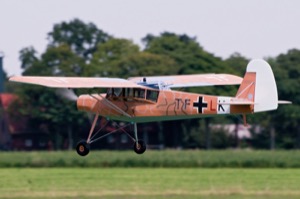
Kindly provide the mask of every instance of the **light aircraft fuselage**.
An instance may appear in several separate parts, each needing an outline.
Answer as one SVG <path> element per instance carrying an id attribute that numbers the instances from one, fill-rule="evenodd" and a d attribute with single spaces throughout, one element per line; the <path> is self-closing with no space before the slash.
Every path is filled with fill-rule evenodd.
<path id="1" fill-rule="evenodd" d="M 79 110 L 81 110 L 96 113 L 109 119 L 131 122 L 148 122 L 181 119 L 192 118 L 196 118 L 218 114 L 238 114 L 253 113 L 253 105 L 230 105 L 230 103 L 234 98 L 230 97 L 203 95 L 178 91 L 145 89 L 135 88 L 117 88 L 121 90 L 118 96 L 114 96 L 113 93 L 100 94 L 82 95 L 77 99 L 77 106 Z M 126 92 L 130 95 L 125 95 Z"/>

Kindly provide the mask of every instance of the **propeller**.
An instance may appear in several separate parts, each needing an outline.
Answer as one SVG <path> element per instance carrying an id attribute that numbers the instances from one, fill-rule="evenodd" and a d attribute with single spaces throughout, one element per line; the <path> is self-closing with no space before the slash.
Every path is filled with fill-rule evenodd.
<path id="1" fill-rule="evenodd" d="M 75 102 L 77 101 L 78 97 L 75 93 L 73 89 L 63 88 L 57 88 L 55 92 L 57 96 L 61 97 L 60 98 Z M 92 114 L 88 112 L 86 112 L 88 119 L 92 125 L 93 118 Z"/>
<path id="2" fill-rule="evenodd" d="M 55 93 L 60 97 L 64 99 L 66 99 L 72 101 L 77 101 L 78 97 L 75 93 L 74 90 L 65 88 L 60 88 L 56 89 Z"/>

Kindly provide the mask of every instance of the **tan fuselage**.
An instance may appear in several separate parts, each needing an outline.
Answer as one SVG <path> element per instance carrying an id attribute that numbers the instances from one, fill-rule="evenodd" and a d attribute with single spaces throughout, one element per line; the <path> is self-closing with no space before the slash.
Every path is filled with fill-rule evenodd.
<path id="1" fill-rule="evenodd" d="M 77 106 L 79 110 L 92 112 L 111 119 L 132 122 L 144 122 L 159 121 L 179 119 L 196 118 L 219 114 L 238 114 L 253 113 L 253 106 L 249 105 L 228 105 L 232 98 L 230 97 L 213 96 L 166 90 L 161 90 L 156 102 L 150 100 L 138 98 L 108 97 L 104 94 L 81 95 L 77 101 Z"/>

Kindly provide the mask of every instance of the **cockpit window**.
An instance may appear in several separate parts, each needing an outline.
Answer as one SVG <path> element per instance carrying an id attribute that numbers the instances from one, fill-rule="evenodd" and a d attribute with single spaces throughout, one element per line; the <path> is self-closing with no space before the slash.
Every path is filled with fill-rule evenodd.
<path id="1" fill-rule="evenodd" d="M 121 95 L 122 89 L 123 88 L 114 88 L 114 96 L 119 97 Z"/>
<path id="2" fill-rule="evenodd" d="M 147 92 L 146 99 L 152 101 L 157 102 L 158 95 L 158 91 L 152 90 L 147 90 Z"/>
<path id="3" fill-rule="evenodd" d="M 145 100 L 145 99 L 150 101 L 157 102 L 157 100 L 159 92 L 154 90 L 147 90 L 139 88 L 109 88 L 107 91 L 107 98 L 109 98 L 115 100 L 133 101 L 134 100 Z"/>
<path id="4" fill-rule="evenodd" d="M 134 89 L 134 97 L 137 98 L 145 99 L 145 89 Z"/>
<path id="5" fill-rule="evenodd" d="M 107 91 L 107 97 L 120 97 L 122 92 L 122 88 L 109 88 Z"/>

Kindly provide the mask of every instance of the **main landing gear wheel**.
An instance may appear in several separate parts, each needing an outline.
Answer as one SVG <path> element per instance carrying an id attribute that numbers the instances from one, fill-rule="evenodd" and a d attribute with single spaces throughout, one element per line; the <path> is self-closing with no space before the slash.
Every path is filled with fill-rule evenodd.
<path id="1" fill-rule="evenodd" d="M 146 150 L 146 145 L 143 140 L 138 140 L 138 142 L 134 142 L 134 146 L 133 147 L 134 151 L 138 154 L 143 154 Z"/>
<path id="2" fill-rule="evenodd" d="M 77 144 L 76 149 L 77 153 L 81 156 L 85 156 L 89 153 L 90 149 L 90 145 L 85 141 L 83 140 L 81 141 Z"/>

